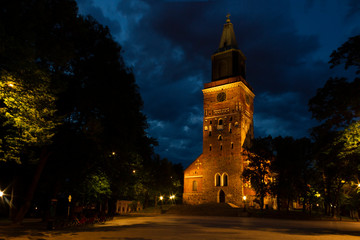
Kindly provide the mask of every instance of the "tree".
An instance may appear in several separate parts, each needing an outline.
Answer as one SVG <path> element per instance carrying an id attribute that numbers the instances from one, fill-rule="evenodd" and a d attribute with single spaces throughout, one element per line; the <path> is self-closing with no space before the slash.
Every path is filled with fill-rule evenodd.
<path id="1" fill-rule="evenodd" d="M 342 131 L 336 141 L 335 144 L 341 144 L 342 148 L 339 153 L 338 156 L 341 158 L 359 157 L 360 155 L 360 121 L 356 121 L 351 124 Z"/>
<path id="2" fill-rule="evenodd" d="M 242 173 L 243 181 L 246 182 L 250 181 L 252 188 L 256 191 L 256 195 L 260 200 L 260 207 L 262 211 L 264 204 L 264 199 L 270 192 L 270 168 L 273 157 L 271 142 L 272 138 L 268 137 L 266 138 L 258 138 L 254 139 L 252 143 L 250 148 L 246 149 L 243 154 L 248 159 L 249 163 Z"/>
<path id="3" fill-rule="evenodd" d="M 358 93 L 360 90 L 360 79 L 358 75 L 360 72 L 360 36 L 355 36 L 350 39 L 335 51 L 331 55 L 331 60 L 329 61 L 332 69 L 339 65 L 344 64 L 345 70 L 356 70 L 353 80 L 341 77 L 330 78 L 323 88 L 318 89 L 317 94 L 309 102 L 309 109 L 312 113 L 313 118 L 317 119 L 321 124 L 312 130 L 312 135 L 315 140 L 315 150 L 316 166 L 322 175 L 323 187 L 325 198 L 326 211 L 329 213 L 331 208 L 333 216 L 335 214 L 334 209 L 337 206 L 336 210 L 338 215 L 340 214 L 341 195 L 343 186 L 351 181 L 354 177 L 359 175 L 358 164 L 358 158 L 352 157 L 358 147 L 357 143 L 358 133 L 357 128 L 360 115 L 360 97 Z"/>
<path id="4" fill-rule="evenodd" d="M 277 196 L 278 205 L 279 211 L 282 206 L 286 206 L 288 210 L 292 201 L 297 201 L 301 198 L 303 202 L 304 212 L 307 201 L 307 197 L 310 190 L 310 184 L 313 185 L 312 178 L 314 174 L 312 167 L 311 149 L 312 145 L 309 139 L 305 138 L 295 140 L 291 137 L 278 137 L 273 140 L 273 148 L 275 153 L 275 157 L 272 165 L 271 170 L 276 176 L 273 182 L 272 190 L 273 194 Z M 286 203 L 282 202 L 286 200 Z"/>
<path id="5" fill-rule="evenodd" d="M 5 161 L 14 161 L 21 164 L 21 154 L 26 147 L 37 145 L 41 146 L 49 143 L 54 134 L 54 130 L 59 121 L 54 117 L 55 113 L 55 99 L 54 95 L 49 88 L 49 78 L 44 74 L 39 72 L 33 73 L 34 81 L 28 82 L 3 70 L 0 76 L 0 99 L 1 103 L 0 108 L 0 118 L 2 122 L 0 140 L 0 160 Z"/>
<path id="6" fill-rule="evenodd" d="M 21 142 L 16 142 L 17 152 L 21 149 L 23 159 L 33 158 L 34 162 L 38 162 L 38 169 L 34 175 L 34 181 L 25 200 L 26 206 L 19 211 L 17 221 L 21 221 L 28 208 L 43 169 L 47 163 L 46 171 L 53 171 L 47 173 L 45 178 L 55 185 L 49 186 L 51 194 L 55 195 L 60 191 L 73 191 L 81 186 L 87 185 L 87 189 L 91 189 L 90 180 L 84 182 L 83 179 L 92 179 L 95 173 L 99 172 L 108 179 L 112 196 L 127 195 L 118 186 L 132 186 L 132 176 L 127 167 L 150 161 L 153 153 L 152 145 L 156 142 L 148 137 L 146 131 L 147 125 L 146 118 L 141 111 L 143 103 L 131 69 L 126 66 L 121 55 L 122 48 L 113 39 L 108 28 L 103 26 L 91 17 L 79 16 L 75 0 L 38 0 L 32 1 L 16 0 L 4 2 L 1 6 L 0 23 L 0 70 L 16 80 L 16 86 L 21 82 L 32 100 L 25 103 L 39 107 L 34 110 L 28 107 L 20 111 L 15 108 L 1 108 L 10 113 L 14 111 L 13 124 L 9 124 L 9 119 L 1 116 L 0 120 L 5 124 L 0 130 L 2 141 L 1 150 L 10 157 L 9 143 L 12 138 L 18 140 L 17 135 L 24 134 L 29 138 L 23 138 L 25 142 L 34 138 L 32 129 L 36 129 L 38 140 L 52 137 L 51 130 L 57 125 L 52 145 L 39 144 L 37 151 L 31 155 L 25 151 Z M 16 120 L 30 113 L 42 117 L 38 119 L 29 118 L 29 122 L 21 123 L 22 132 L 18 131 Z M 18 94 L 15 101 L 19 101 L 23 95 Z M 4 81 L 2 87 L 9 88 Z M 42 128 L 37 125 L 25 125 L 30 124 L 40 124 Z"/>

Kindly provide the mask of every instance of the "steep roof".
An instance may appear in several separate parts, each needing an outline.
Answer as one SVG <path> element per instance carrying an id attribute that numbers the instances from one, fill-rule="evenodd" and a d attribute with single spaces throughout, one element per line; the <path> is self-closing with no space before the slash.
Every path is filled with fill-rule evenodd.
<path id="1" fill-rule="evenodd" d="M 227 15 L 228 19 L 227 20 L 225 25 L 224 23 L 224 26 L 220 42 L 218 51 L 222 51 L 230 49 L 238 49 L 238 45 L 237 44 L 233 27 L 233 25 L 230 21 L 229 16 L 231 15 Z"/>

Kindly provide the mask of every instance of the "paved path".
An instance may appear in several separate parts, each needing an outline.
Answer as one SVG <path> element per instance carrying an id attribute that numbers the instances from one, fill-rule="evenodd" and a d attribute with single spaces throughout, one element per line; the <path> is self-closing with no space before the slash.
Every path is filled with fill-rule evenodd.
<path id="1" fill-rule="evenodd" d="M 64 239 L 85 239 L 136 240 L 181 239 L 189 240 L 218 239 L 224 240 L 231 239 L 263 239 L 280 240 L 284 239 L 289 240 L 317 239 L 332 240 L 345 239 L 347 240 L 360 239 L 360 223 L 354 222 L 322 221 L 304 221 L 269 219 L 233 217 L 174 216 L 168 215 L 160 215 L 149 217 L 141 217 L 117 218 L 103 225 L 97 225 L 89 228 L 70 230 L 59 230 L 47 231 L 43 228 L 35 227 L 30 230 L 22 227 L 14 228 L 0 228 L 0 239 L 30 239 L 34 240 L 53 239 L 57 240 Z"/>

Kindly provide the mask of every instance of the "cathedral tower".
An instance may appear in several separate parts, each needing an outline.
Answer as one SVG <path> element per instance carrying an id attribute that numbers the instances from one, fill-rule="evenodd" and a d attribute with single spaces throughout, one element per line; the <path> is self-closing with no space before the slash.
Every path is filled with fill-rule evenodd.
<path id="1" fill-rule="evenodd" d="M 244 185 L 241 179 L 241 175 L 244 167 L 244 156 L 242 156 L 243 147 L 247 145 L 253 137 L 253 105 L 254 95 L 250 86 L 245 79 L 245 56 L 238 48 L 232 23 L 231 24 L 229 17 L 224 26 L 218 50 L 212 56 L 212 81 L 204 84 L 203 94 L 204 98 L 203 139 L 203 153 L 184 171 L 184 186 L 183 203 L 196 204 L 216 202 L 224 202 L 238 205 L 242 205 L 242 197 L 246 195 L 252 195 L 253 193 L 249 187 Z"/>

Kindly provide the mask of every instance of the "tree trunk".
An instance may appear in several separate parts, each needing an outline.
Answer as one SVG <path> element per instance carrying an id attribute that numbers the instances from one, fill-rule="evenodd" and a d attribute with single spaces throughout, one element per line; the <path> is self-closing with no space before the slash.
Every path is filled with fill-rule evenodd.
<path id="1" fill-rule="evenodd" d="M 282 210 L 281 209 L 281 203 L 280 198 L 278 193 L 277 200 L 278 211 Z"/>
<path id="2" fill-rule="evenodd" d="M 307 201 L 306 197 L 306 193 L 302 195 L 305 197 L 303 197 L 303 201 L 302 205 L 303 203 L 303 208 L 302 209 L 303 213 L 306 213 L 306 199 Z"/>
<path id="3" fill-rule="evenodd" d="M 16 215 L 16 216 L 13 221 L 14 224 L 20 224 L 23 220 L 31 205 L 31 202 L 33 198 L 36 189 L 41 176 L 43 170 L 50 155 L 50 153 L 46 150 L 48 149 L 43 149 L 42 154 L 41 152 L 39 163 L 38 165 L 32 181 L 29 187 L 22 206 L 20 208 Z"/>

